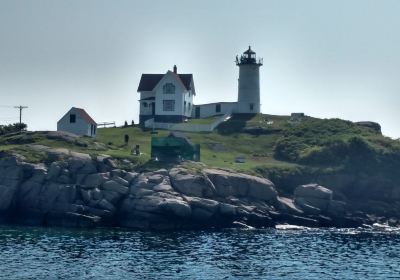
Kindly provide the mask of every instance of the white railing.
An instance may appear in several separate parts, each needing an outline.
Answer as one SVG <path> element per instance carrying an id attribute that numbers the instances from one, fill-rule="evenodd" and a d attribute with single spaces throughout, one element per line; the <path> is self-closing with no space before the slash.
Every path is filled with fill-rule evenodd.
<path id="1" fill-rule="evenodd" d="M 231 113 L 227 114 L 226 114 L 219 117 L 213 122 L 209 124 L 196 124 L 190 123 L 190 121 L 187 123 L 168 123 L 154 122 L 154 119 L 150 119 L 144 122 L 144 126 L 147 128 L 159 129 L 179 131 L 194 132 L 212 132 L 218 125 L 227 120 L 231 117 Z"/>

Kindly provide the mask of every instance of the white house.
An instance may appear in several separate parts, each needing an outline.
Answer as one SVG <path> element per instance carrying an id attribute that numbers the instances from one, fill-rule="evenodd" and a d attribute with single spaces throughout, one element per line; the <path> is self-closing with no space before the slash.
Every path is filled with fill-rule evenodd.
<path id="1" fill-rule="evenodd" d="M 57 122 L 57 131 L 63 131 L 72 133 L 80 136 L 83 135 L 94 137 L 96 136 L 97 124 L 87 113 L 84 109 L 73 107 Z"/>
<path id="2" fill-rule="evenodd" d="M 140 94 L 140 108 L 139 123 L 143 125 L 146 120 L 150 119 L 154 119 L 155 122 L 174 123 L 181 122 L 191 117 L 193 106 L 193 97 L 196 93 L 192 74 L 178 74 L 176 65 L 172 71 L 168 71 L 164 74 L 142 74 L 139 85 L 138 90 L 137 90 Z"/>
<path id="3" fill-rule="evenodd" d="M 148 119 L 153 119 L 153 123 L 178 123 L 190 118 L 203 118 L 220 115 L 235 114 L 253 114 L 260 113 L 260 77 L 259 69 L 263 64 L 262 59 L 256 57 L 256 53 L 249 47 L 240 57 L 236 55 L 236 64 L 239 68 L 239 72 L 237 102 L 221 102 L 197 105 L 193 105 L 193 96 L 196 95 L 192 74 L 178 74 L 175 65 L 173 72 L 169 71 L 165 74 L 142 74 L 138 89 L 140 96 L 140 110 L 139 121 L 142 126 Z"/>

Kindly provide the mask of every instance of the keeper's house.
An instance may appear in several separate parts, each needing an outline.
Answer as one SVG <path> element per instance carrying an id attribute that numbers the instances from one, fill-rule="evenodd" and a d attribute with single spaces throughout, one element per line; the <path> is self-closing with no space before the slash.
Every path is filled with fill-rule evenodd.
<path id="1" fill-rule="evenodd" d="M 193 97 L 196 93 L 192 74 L 178 74 L 176 65 L 173 70 L 163 74 L 142 74 L 139 85 L 138 90 L 137 90 L 140 94 L 140 107 L 139 122 L 142 126 L 146 120 L 152 119 L 156 122 L 167 123 L 179 123 L 191 117 L 193 108 Z"/>

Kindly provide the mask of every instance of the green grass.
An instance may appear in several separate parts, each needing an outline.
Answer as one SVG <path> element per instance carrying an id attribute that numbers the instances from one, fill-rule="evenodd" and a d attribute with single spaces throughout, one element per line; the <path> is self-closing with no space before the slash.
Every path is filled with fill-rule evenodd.
<path id="1" fill-rule="evenodd" d="M 290 172 L 305 167 L 341 168 L 346 165 L 358 166 L 367 163 L 372 167 L 374 162 L 388 162 L 387 167 L 391 168 L 400 162 L 400 142 L 386 137 L 368 128 L 362 127 L 350 122 L 337 119 L 319 119 L 308 117 L 304 118 L 300 123 L 292 124 L 288 122 L 290 116 L 258 115 L 234 115 L 230 120 L 223 123 L 213 133 L 183 133 L 195 144 L 201 144 L 201 166 L 227 168 L 248 173 L 260 173 L 266 169 Z M 41 155 L 29 148 L 30 143 L 44 145 L 54 148 L 66 148 L 74 151 L 88 153 L 93 155 L 107 154 L 120 159 L 126 158 L 137 164 L 137 168 L 158 168 L 162 165 L 150 161 L 151 141 L 151 136 L 167 136 L 170 132 L 161 130 L 155 134 L 137 127 L 128 127 L 124 128 L 104 128 L 98 129 L 97 138 L 80 137 L 77 143 L 49 139 L 39 132 L 35 133 L 0 137 L 0 150 L 20 153 L 32 161 L 41 161 Z M 135 145 L 140 145 L 141 156 L 132 155 L 132 150 Z M 236 156 L 245 156 L 246 163 L 235 163 Z M 213 118 L 198 120 L 190 120 L 198 123 L 211 121 Z M 123 142 L 126 134 L 130 137 L 128 143 Z"/>
<path id="2" fill-rule="evenodd" d="M 223 115 L 219 115 L 217 116 L 213 116 L 205 118 L 197 119 L 190 119 L 188 122 L 188 123 L 193 124 L 204 124 L 206 125 L 214 123 L 218 118 L 222 116 Z"/>

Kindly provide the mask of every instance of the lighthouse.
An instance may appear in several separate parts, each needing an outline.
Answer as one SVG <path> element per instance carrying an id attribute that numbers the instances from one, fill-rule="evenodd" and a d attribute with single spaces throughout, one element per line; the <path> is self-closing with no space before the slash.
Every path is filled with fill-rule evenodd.
<path id="1" fill-rule="evenodd" d="M 262 59 L 256 57 L 256 54 L 249 45 L 248 51 L 247 49 L 240 57 L 236 56 L 236 64 L 239 68 L 238 91 L 238 96 L 237 113 L 246 114 L 251 114 L 260 113 L 260 90 L 259 69 L 262 64 Z"/>

